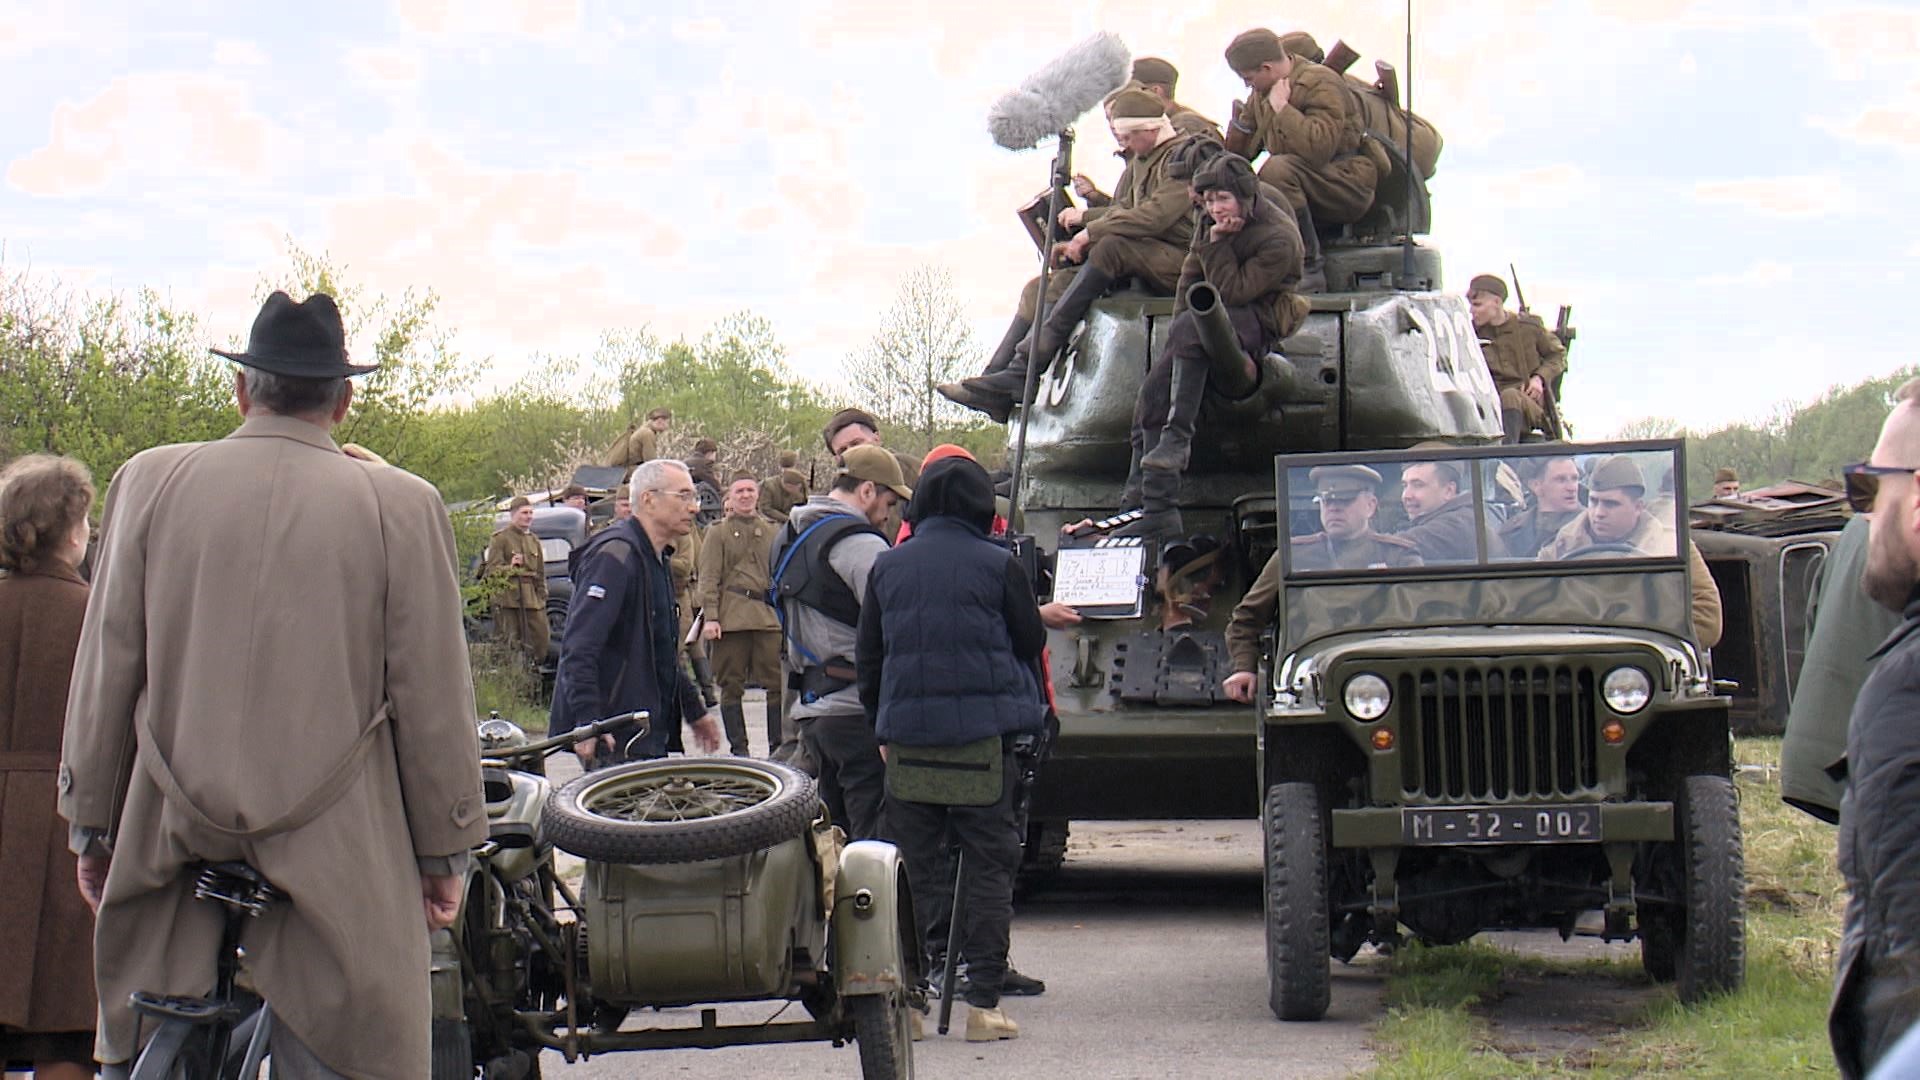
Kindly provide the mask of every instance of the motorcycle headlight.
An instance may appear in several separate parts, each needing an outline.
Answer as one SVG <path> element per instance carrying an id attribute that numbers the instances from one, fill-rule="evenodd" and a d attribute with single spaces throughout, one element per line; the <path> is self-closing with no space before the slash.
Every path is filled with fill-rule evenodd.
<path id="1" fill-rule="evenodd" d="M 513 722 L 497 716 L 493 716 L 478 723 L 477 732 L 480 743 L 484 749 L 514 748 L 525 744 L 529 741 L 523 729 Z"/>
<path id="2" fill-rule="evenodd" d="M 1370 722 L 1378 719 L 1386 713 L 1391 703 L 1391 691 L 1386 681 L 1376 674 L 1363 673 L 1350 678 L 1346 683 L 1343 692 L 1343 703 L 1349 715 L 1362 722 Z"/>
<path id="3" fill-rule="evenodd" d="M 1609 708 L 1620 715 L 1631 715 L 1646 707 L 1651 697 L 1651 685 L 1649 676 L 1637 667 L 1620 667 L 1612 670 L 1604 677 L 1602 685 L 1602 696 Z"/>

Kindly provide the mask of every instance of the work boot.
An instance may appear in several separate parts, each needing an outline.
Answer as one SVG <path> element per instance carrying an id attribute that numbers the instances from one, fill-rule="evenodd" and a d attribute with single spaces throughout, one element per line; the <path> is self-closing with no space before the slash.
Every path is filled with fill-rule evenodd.
<path id="1" fill-rule="evenodd" d="M 1155 468 L 1142 468 L 1143 517 L 1114 531 L 1114 536 L 1136 536 L 1164 542 L 1179 538 L 1184 532 L 1183 522 L 1177 504 L 1181 481 L 1181 473 Z"/>
<path id="2" fill-rule="evenodd" d="M 986 382 L 990 378 L 996 379 L 1005 374 L 1006 368 L 992 376 L 979 376 L 960 381 L 939 384 L 935 389 L 946 399 L 960 406 L 986 414 L 994 423 L 1005 424 L 1009 420 L 1014 404 L 1014 394 L 1000 391 Z"/>
<path id="3" fill-rule="evenodd" d="M 1018 1038 L 1019 1026 L 997 1006 L 992 1008 L 970 1007 L 964 1039 L 969 1042 L 986 1042 Z"/>
<path id="4" fill-rule="evenodd" d="M 1001 992 L 1002 996 L 1038 996 L 1045 993 L 1046 987 L 1044 981 L 1024 975 L 1009 965 L 1005 971 Z"/>
<path id="5" fill-rule="evenodd" d="M 1141 460 L 1142 470 L 1165 470 L 1178 475 L 1184 472 L 1189 462 L 1191 447 L 1208 375 L 1202 363 L 1175 360 L 1171 378 L 1170 400 L 1166 420 L 1157 443 L 1151 451 L 1144 454 Z"/>
<path id="6" fill-rule="evenodd" d="M 1013 358 L 1017 346 L 1028 339 L 1032 326 L 1032 321 L 1024 316 L 1016 315 L 1001 342 L 992 353 L 986 366 L 980 374 L 984 376 L 994 374 L 1006 368 Z"/>
<path id="7" fill-rule="evenodd" d="M 1132 444 L 1129 470 L 1121 495 L 1119 511 L 1123 512 L 1140 508 L 1143 504 L 1142 484 L 1143 480 L 1142 461 L 1144 454 L 1158 444 L 1159 431 L 1151 432 L 1136 430 L 1130 440 Z"/>
<path id="8" fill-rule="evenodd" d="M 1303 272 L 1298 292 L 1302 294 L 1325 293 L 1328 288 L 1321 245 L 1310 210 L 1304 204 L 1294 210 L 1303 245 Z"/>
<path id="9" fill-rule="evenodd" d="M 1528 430 L 1524 412 L 1517 409 L 1502 409 L 1501 413 L 1503 432 L 1502 443 L 1510 445 L 1519 444 Z"/>
<path id="10" fill-rule="evenodd" d="M 721 708 L 722 721 L 729 746 L 729 752 L 735 756 L 748 756 L 750 752 L 744 712 L 744 704 L 740 702 L 722 703 Z"/>
<path id="11" fill-rule="evenodd" d="M 921 1012 L 917 1009 L 909 1008 L 910 1024 L 910 1039 L 914 1042 L 919 1042 L 924 1040 L 926 1036 L 924 1020 Z"/>
<path id="12" fill-rule="evenodd" d="M 1114 283 L 1114 279 L 1097 268 L 1087 264 L 1081 268 L 1048 313 L 1041 326 L 1031 356 L 1024 342 L 1015 346 L 1007 366 L 995 374 L 962 381 L 960 386 L 1016 400 L 1025 391 L 1029 364 L 1035 368 L 1035 385 L 1045 375 L 1094 301 L 1100 298 Z"/>

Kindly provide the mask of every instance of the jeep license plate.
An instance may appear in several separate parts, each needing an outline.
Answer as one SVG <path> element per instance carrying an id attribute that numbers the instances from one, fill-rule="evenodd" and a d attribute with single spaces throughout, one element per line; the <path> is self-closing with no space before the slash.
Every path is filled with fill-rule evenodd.
<path id="1" fill-rule="evenodd" d="M 1403 842 L 1409 845 L 1479 845 L 1598 842 L 1603 839 L 1598 805 L 1577 805 L 1475 808 L 1469 809 L 1403 809 Z"/>

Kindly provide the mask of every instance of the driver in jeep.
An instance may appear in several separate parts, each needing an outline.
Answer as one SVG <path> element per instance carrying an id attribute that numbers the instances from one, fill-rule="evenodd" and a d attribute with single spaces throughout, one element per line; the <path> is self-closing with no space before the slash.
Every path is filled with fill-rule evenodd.
<path id="1" fill-rule="evenodd" d="M 1591 549 L 1603 549 L 1626 557 L 1666 557 L 1675 553 L 1675 538 L 1671 525 L 1647 512 L 1645 480 L 1639 467 L 1627 455 L 1617 455 L 1605 459 L 1593 470 L 1587 509 L 1561 529 L 1540 551 L 1539 559 L 1546 561 L 1565 559 Z"/>

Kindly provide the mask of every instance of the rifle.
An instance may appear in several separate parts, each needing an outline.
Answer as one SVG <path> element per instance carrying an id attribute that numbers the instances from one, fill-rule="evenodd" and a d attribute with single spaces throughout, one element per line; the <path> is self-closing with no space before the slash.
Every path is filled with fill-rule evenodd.
<path id="1" fill-rule="evenodd" d="M 1542 397 L 1542 406 L 1547 420 L 1548 434 L 1555 441 L 1565 441 L 1570 433 L 1558 409 L 1556 387 L 1547 384 Z M 1558 324 L 1552 332 L 1565 350 L 1577 332 L 1568 323 L 1571 309 L 1570 305 L 1562 305 L 1559 311 Z M 1524 290 L 1518 275 L 1516 265 L 1510 262 L 1509 268 L 1521 317 L 1533 318 L 1524 295 Z"/>

